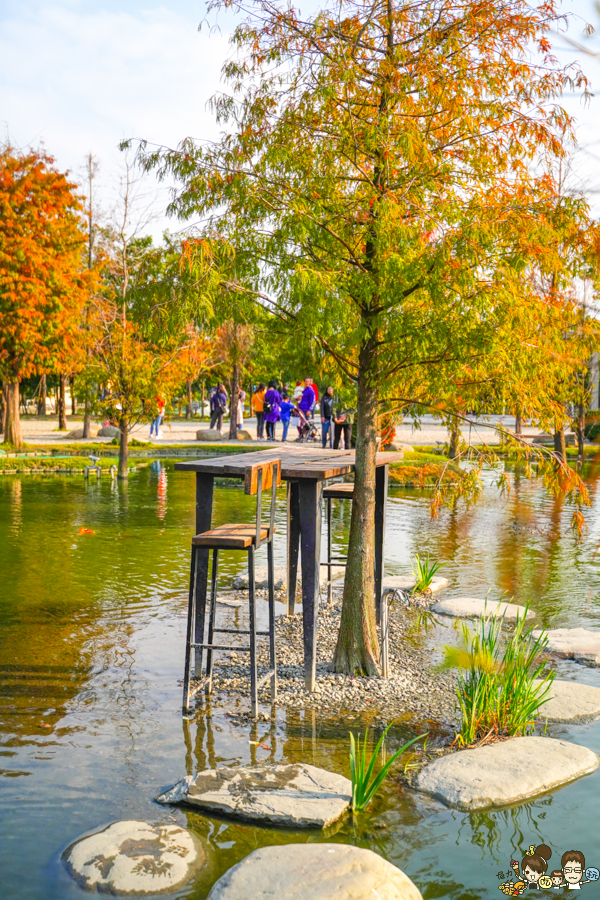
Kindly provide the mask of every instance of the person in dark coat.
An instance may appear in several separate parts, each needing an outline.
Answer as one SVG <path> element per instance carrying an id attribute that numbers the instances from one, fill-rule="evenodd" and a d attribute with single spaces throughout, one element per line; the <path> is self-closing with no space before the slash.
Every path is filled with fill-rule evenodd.
<path id="1" fill-rule="evenodd" d="M 282 402 L 282 398 L 277 388 L 276 382 L 271 381 L 264 397 L 264 419 L 266 424 L 267 438 L 271 440 L 275 440 L 275 424 L 280 418 L 280 406 Z"/>
<path id="2" fill-rule="evenodd" d="M 224 385 L 220 383 L 211 398 L 210 403 L 211 411 L 210 428 L 213 429 L 221 430 L 223 421 L 223 417 L 227 407 L 227 394 L 225 390 Z"/>
<path id="3" fill-rule="evenodd" d="M 328 386 L 322 398 L 321 403 L 322 442 L 322 448 L 326 447 L 328 438 L 332 439 L 332 431 L 331 426 L 333 413 L 334 395 L 333 387 Z"/>

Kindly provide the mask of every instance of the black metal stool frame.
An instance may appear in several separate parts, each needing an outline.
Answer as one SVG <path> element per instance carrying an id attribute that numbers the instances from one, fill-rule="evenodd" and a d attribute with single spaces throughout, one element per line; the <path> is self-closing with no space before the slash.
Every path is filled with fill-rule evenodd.
<path id="1" fill-rule="evenodd" d="M 191 697 L 202 687 L 202 675 L 194 689 L 190 690 L 191 676 L 191 650 L 200 655 L 200 660 L 195 659 L 196 678 L 202 672 L 203 652 L 207 651 L 204 684 L 210 695 L 212 689 L 213 651 L 222 650 L 250 653 L 250 668 L 251 716 L 256 719 L 258 711 L 258 689 L 267 680 L 271 679 L 271 696 L 274 701 L 277 696 L 277 673 L 276 668 L 273 539 L 275 528 L 275 510 L 277 486 L 281 478 L 280 460 L 272 460 L 265 464 L 248 468 L 245 473 L 245 492 L 257 494 L 256 530 L 247 549 L 248 559 L 249 622 L 250 628 L 246 630 L 215 628 L 218 562 L 219 547 L 213 545 L 208 633 L 208 641 L 204 643 L 204 633 L 206 610 L 206 591 L 201 591 L 197 598 L 197 554 L 200 549 L 210 549 L 210 532 L 195 536 L 192 541 L 185 665 L 182 708 L 184 715 L 189 713 Z M 269 619 L 269 631 L 256 631 L 255 552 L 265 541 L 267 545 L 267 567 Z M 256 642 L 258 636 L 269 636 L 270 670 L 259 679 L 257 675 Z M 263 536 L 262 509 L 263 474 L 267 469 L 271 486 L 270 516 L 266 537 Z M 214 634 L 249 634 L 249 646 L 227 646 L 214 643 Z M 197 601 L 199 605 L 200 642 L 192 641 Z M 201 545 L 193 542 L 206 536 Z M 256 492 L 252 483 L 256 474 Z"/>

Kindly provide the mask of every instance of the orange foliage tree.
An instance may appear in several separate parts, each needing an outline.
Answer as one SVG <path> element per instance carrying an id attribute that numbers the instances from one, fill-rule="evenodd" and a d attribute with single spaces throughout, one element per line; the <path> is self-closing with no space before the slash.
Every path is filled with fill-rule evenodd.
<path id="1" fill-rule="evenodd" d="M 21 379 L 44 369 L 53 368 L 64 353 L 71 353 L 76 336 L 80 312 L 88 296 L 88 277 L 81 270 L 82 250 L 85 239 L 81 229 L 80 202 L 66 176 L 55 168 L 53 158 L 40 150 L 22 152 L 7 144 L 0 149 L 0 365 L 6 401 L 5 440 L 17 447 L 23 446 L 19 413 L 19 386 Z"/>

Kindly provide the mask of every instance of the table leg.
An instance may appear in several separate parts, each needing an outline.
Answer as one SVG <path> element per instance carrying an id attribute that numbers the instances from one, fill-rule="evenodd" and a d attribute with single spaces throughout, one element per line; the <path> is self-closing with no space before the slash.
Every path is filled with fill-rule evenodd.
<path id="1" fill-rule="evenodd" d="M 388 490 L 388 465 L 376 467 L 375 512 L 375 590 L 376 620 L 379 625 L 381 621 L 382 592 L 384 575 L 384 564 L 387 496 Z"/>
<path id="2" fill-rule="evenodd" d="M 203 643 L 208 578 L 209 550 L 204 548 L 198 548 L 196 555 L 196 580 L 195 584 L 196 598 L 195 608 L 196 612 L 194 631 L 194 643 Z M 213 475 L 196 472 L 196 518 L 195 523 L 196 535 L 211 529 L 214 479 Z M 198 649 L 195 653 L 195 677 L 199 680 L 202 676 L 202 651 Z"/>
<path id="3" fill-rule="evenodd" d="M 316 638 L 320 583 L 321 525 L 321 504 L 323 485 L 322 481 L 303 480 L 298 483 L 299 487 L 299 510 L 302 580 L 303 626 L 304 648 L 304 664 L 305 684 L 308 691 L 314 691 L 316 678 Z"/>
<path id="4" fill-rule="evenodd" d="M 288 615 L 294 615 L 296 586 L 297 582 L 298 558 L 300 542 L 299 507 L 299 497 L 298 482 L 290 481 L 287 486 L 287 555 L 288 559 L 287 580 Z"/>

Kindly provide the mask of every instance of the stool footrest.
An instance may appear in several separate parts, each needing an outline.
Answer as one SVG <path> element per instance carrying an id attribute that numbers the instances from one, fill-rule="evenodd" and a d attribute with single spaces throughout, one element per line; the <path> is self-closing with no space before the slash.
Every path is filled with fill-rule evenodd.
<path id="1" fill-rule="evenodd" d="M 347 557 L 342 558 L 332 558 L 329 562 L 325 561 L 320 563 L 320 567 L 321 566 L 327 567 L 334 564 L 339 567 L 347 567 Z"/>
<path id="2" fill-rule="evenodd" d="M 225 650 L 229 651 L 244 652 L 250 652 L 251 648 L 243 646 L 223 646 L 215 644 L 203 643 L 192 643 L 190 646 L 196 649 Z"/>
<path id="3" fill-rule="evenodd" d="M 235 629 L 214 628 L 212 633 L 219 633 L 238 634 L 249 635 L 251 631 L 247 630 Z M 256 631 L 256 636 L 268 636 L 270 632 L 266 631 Z"/>

